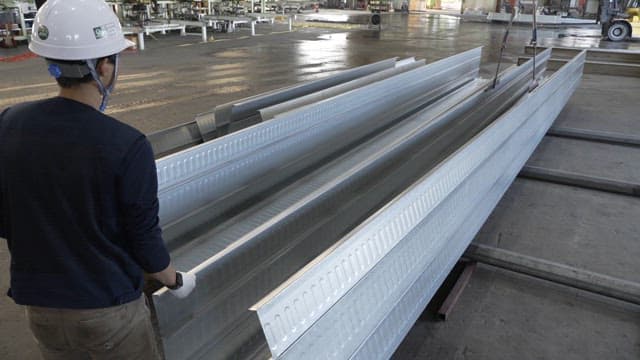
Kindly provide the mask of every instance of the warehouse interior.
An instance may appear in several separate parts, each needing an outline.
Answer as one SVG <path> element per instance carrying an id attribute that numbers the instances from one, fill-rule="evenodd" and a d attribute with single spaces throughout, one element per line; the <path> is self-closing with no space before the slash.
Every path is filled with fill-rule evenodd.
<path id="1" fill-rule="evenodd" d="M 256 1 L 107 1 L 134 46 L 121 53 L 119 79 L 105 113 L 145 133 L 153 148 L 158 166 L 160 222 L 172 259 L 181 269 L 197 274 L 198 283 L 192 296 L 180 301 L 152 281 L 146 289 L 164 359 L 375 359 L 640 359 L 640 144 L 640 35 L 638 3 L 620 1 L 613 10 L 594 0 L 556 1 L 453 0 L 276 2 Z M 58 89 L 43 60 L 28 50 L 37 3 L 0 0 L 0 111 L 18 104 L 57 96 Z M 22 307 L 4 295 L 0 299 L 0 359 L 41 359 Z M 3 239 L 0 246 L 0 290 L 9 289 L 11 256 Z M 352 255 L 357 266 L 328 275 L 335 264 Z M 308 305 L 303 289 L 312 289 L 316 280 L 319 293 L 309 290 L 314 306 Z M 368 249 L 358 241 L 383 238 Z M 498 142 L 500 131 L 514 131 Z M 500 159 L 514 159 L 500 168 Z M 409 214 L 394 224 L 397 214 Z"/>

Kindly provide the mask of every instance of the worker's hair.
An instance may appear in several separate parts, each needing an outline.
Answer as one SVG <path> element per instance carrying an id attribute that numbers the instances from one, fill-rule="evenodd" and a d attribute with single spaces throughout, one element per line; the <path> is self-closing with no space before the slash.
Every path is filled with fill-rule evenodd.
<path id="1" fill-rule="evenodd" d="M 56 81 L 60 87 L 65 88 L 71 88 L 80 84 L 85 83 L 89 83 L 93 80 L 93 76 L 89 73 L 81 78 L 67 77 L 60 77 L 56 78 Z M 85 62 L 79 61 L 65 61 L 64 63 L 81 65 Z"/>
<path id="2" fill-rule="evenodd" d="M 71 88 L 80 84 L 92 82 L 94 80 L 90 72 L 89 73 L 80 78 L 76 77 L 67 77 L 61 76 L 56 78 L 56 81 L 60 87 L 65 88 Z M 50 61 L 61 64 L 69 65 L 86 66 L 86 62 L 81 60 L 77 61 L 65 60 L 59 60 L 51 60 Z M 98 59 L 96 62 L 96 64 L 105 59 L 111 63 L 115 63 L 115 58 L 114 60 L 112 55 Z"/>

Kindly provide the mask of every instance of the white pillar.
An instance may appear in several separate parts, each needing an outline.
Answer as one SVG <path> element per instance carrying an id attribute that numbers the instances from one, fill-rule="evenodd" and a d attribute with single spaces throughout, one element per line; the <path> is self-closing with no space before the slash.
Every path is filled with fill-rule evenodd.
<path id="1" fill-rule="evenodd" d="M 28 35 L 28 31 L 26 25 L 24 14 L 20 5 L 18 5 L 19 15 L 19 19 L 22 33 L 21 35 L 25 37 L 29 36 Z"/>
<path id="2" fill-rule="evenodd" d="M 293 19 L 290 15 L 289 18 L 289 23 L 288 21 L 289 32 L 293 31 L 292 30 L 292 27 Z"/>
<path id="3" fill-rule="evenodd" d="M 203 24 L 201 28 L 202 30 L 202 42 L 207 42 L 207 26 Z"/>
<path id="4" fill-rule="evenodd" d="M 138 43 L 138 49 L 142 51 L 143 50 L 145 49 L 144 38 L 144 32 L 139 32 L 137 33 Z"/>
<path id="5" fill-rule="evenodd" d="M 252 20 L 251 23 L 251 36 L 255 36 L 255 21 Z"/>

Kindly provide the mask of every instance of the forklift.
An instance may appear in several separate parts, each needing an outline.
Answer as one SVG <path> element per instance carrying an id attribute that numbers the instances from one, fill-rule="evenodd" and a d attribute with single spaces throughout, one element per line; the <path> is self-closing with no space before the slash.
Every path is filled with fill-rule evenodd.
<path id="1" fill-rule="evenodd" d="M 599 17 L 602 27 L 602 36 L 612 41 L 622 41 L 633 38 L 640 38 L 640 0 L 600 0 Z"/>

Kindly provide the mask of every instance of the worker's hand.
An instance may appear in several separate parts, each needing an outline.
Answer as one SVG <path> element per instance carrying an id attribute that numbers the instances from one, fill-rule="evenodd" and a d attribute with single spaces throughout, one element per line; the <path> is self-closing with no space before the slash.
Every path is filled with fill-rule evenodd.
<path id="1" fill-rule="evenodd" d="M 170 289 L 171 293 L 178 298 L 182 299 L 187 297 L 191 293 L 195 287 L 196 283 L 196 278 L 195 274 L 192 274 L 184 272 L 176 272 L 176 276 L 181 276 L 181 285 L 174 289 Z"/>

